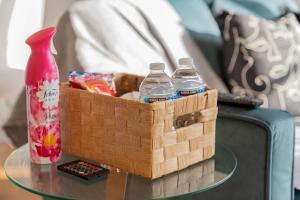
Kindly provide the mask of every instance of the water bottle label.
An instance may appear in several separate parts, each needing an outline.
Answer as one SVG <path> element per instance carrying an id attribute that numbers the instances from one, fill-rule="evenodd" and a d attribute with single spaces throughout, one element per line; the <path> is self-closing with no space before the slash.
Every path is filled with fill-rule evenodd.
<path id="1" fill-rule="evenodd" d="M 177 90 L 177 96 L 187 96 L 195 94 L 202 93 L 205 91 L 205 88 L 197 88 L 199 89 L 191 90 Z"/>
<path id="2" fill-rule="evenodd" d="M 142 102 L 145 103 L 151 103 L 159 101 L 164 101 L 169 100 L 176 99 L 176 96 L 172 96 L 168 97 L 160 98 L 150 97 L 152 98 L 147 97 L 142 99 Z"/>

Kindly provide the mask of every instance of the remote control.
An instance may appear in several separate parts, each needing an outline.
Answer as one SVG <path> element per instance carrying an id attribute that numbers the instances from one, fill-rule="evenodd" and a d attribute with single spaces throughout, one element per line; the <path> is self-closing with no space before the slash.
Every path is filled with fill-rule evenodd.
<path id="1" fill-rule="evenodd" d="M 263 100 L 256 98 L 252 96 L 237 96 L 232 94 L 226 93 L 219 93 L 218 96 L 218 103 L 223 104 L 228 104 L 232 105 L 248 107 L 255 108 L 260 106 L 263 104 Z"/>
<path id="2" fill-rule="evenodd" d="M 109 172 L 109 170 L 100 166 L 84 161 L 80 160 L 76 160 L 57 166 L 58 170 L 59 170 L 65 173 L 70 174 L 82 179 L 86 180 L 90 180 L 98 178 L 106 177 L 106 176 Z"/>

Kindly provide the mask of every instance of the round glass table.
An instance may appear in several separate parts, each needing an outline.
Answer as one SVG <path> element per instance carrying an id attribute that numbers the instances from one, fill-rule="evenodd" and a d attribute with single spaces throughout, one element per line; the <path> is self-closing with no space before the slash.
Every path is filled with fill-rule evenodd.
<path id="1" fill-rule="evenodd" d="M 64 154 L 60 162 L 50 165 L 39 165 L 30 163 L 28 144 L 25 144 L 13 152 L 7 159 L 4 166 L 7 177 L 18 186 L 30 192 L 46 197 L 57 199 L 81 199 L 90 200 L 101 199 L 105 200 L 118 199 L 142 200 L 140 199 L 167 199 L 175 197 L 185 197 L 205 191 L 222 184 L 232 176 L 237 166 L 237 160 L 235 156 L 230 150 L 225 147 L 220 145 L 216 145 L 216 153 L 214 157 L 208 160 L 199 163 L 185 169 L 162 177 L 157 179 L 151 180 L 125 172 L 116 169 L 112 169 L 107 177 L 96 181 L 91 182 L 80 180 L 57 171 L 57 165 L 78 159 L 79 158 L 69 154 Z"/>

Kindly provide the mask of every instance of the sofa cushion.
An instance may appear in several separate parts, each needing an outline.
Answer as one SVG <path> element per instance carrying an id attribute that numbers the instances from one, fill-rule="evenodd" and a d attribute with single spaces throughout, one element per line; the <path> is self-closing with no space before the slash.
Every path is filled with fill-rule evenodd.
<path id="1" fill-rule="evenodd" d="M 272 3 L 270 3 L 270 0 L 214 0 L 214 9 L 217 10 L 226 10 L 226 11 L 238 14 L 248 14 L 263 18 L 269 19 L 273 19 L 283 14 L 284 10 L 288 9 L 292 11 L 299 11 L 299 9 L 297 5 L 294 0 L 272 0 Z"/>
<path id="2" fill-rule="evenodd" d="M 293 14 L 287 14 L 276 21 L 272 21 L 263 19 L 259 19 L 253 16 L 223 13 L 219 18 L 220 26 L 223 31 L 224 45 L 224 69 L 232 92 L 239 95 L 247 94 L 248 95 L 255 95 L 265 101 L 264 106 L 267 107 L 286 110 L 295 115 L 300 115 L 299 105 L 300 103 L 300 66 L 298 65 L 300 54 L 300 39 L 299 34 L 300 30 L 300 26 Z"/>
<path id="3" fill-rule="evenodd" d="M 210 64 L 211 64 L 216 73 L 224 80 L 225 79 L 222 67 L 222 54 L 221 50 L 223 46 L 223 43 L 221 39 L 221 34 L 213 16 L 212 10 L 227 10 L 231 12 L 246 13 L 260 17 L 270 19 L 277 17 L 282 14 L 284 8 L 295 11 L 299 10 L 296 4 L 293 0 L 273 0 L 271 5 L 268 0 L 191 0 L 187 1 L 177 0 L 168 0 L 182 19 L 183 24 L 195 40 Z"/>

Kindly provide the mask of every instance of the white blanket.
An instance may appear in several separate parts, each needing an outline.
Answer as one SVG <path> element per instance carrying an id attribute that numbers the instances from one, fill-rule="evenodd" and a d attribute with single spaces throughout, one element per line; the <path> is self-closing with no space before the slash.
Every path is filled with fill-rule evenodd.
<path id="1" fill-rule="evenodd" d="M 166 71 L 169 75 L 174 71 L 178 58 L 183 57 L 193 57 L 201 74 L 208 85 L 215 87 L 223 91 L 227 90 L 223 83 L 209 65 L 203 56 L 200 50 L 183 27 L 177 14 L 169 4 L 164 0 L 155 0 L 151 1 L 141 0 L 92 0 L 88 1 L 77 2 L 69 9 L 71 22 L 75 33 L 76 41 L 76 52 L 78 61 L 85 71 L 102 72 L 124 72 L 145 75 L 149 72 L 148 68 L 148 64 L 152 62 L 162 62 L 166 63 Z"/>

